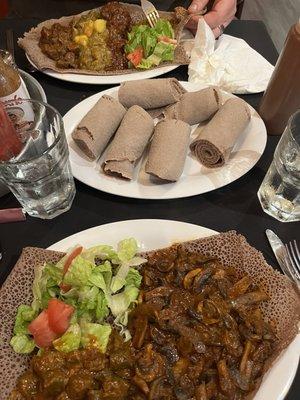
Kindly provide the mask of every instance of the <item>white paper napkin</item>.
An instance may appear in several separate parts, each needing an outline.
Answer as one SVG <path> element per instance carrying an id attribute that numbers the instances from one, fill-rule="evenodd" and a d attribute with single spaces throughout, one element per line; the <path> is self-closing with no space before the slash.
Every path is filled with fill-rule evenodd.
<path id="1" fill-rule="evenodd" d="M 236 38 L 224 33 L 217 41 L 212 31 L 203 18 L 200 18 L 195 39 L 195 45 L 191 52 L 191 61 L 189 67 L 189 82 L 199 82 L 210 85 L 215 85 L 226 91 L 238 94 L 257 93 L 265 90 L 273 71 L 274 67 L 268 61 L 252 48 L 242 39 Z"/>

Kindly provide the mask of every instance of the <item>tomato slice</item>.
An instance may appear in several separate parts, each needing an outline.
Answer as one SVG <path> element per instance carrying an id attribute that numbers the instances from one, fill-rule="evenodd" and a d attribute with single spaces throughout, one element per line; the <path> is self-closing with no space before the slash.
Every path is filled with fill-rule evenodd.
<path id="1" fill-rule="evenodd" d="M 139 65 L 143 57 L 143 48 L 141 47 L 137 47 L 135 50 L 127 55 L 127 58 L 135 67 Z"/>
<path id="2" fill-rule="evenodd" d="M 40 347 L 42 348 L 51 346 L 52 342 L 59 336 L 50 328 L 48 314 L 47 310 L 43 310 L 29 325 L 28 327 L 28 331 L 33 335 L 35 343 Z"/>
<path id="3" fill-rule="evenodd" d="M 68 328 L 70 324 L 70 319 L 74 311 L 74 307 L 65 303 L 55 298 L 49 300 L 47 312 L 48 314 L 49 325 L 52 331 L 61 336 Z"/>
<path id="4" fill-rule="evenodd" d="M 65 262 L 63 269 L 63 275 L 65 275 L 69 268 L 73 260 L 82 252 L 83 248 L 82 246 L 78 246 L 70 253 Z M 59 286 L 64 293 L 70 290 L 72 286 L 61 283 Z"/>
<path id="5" fill-rule="evenodd" d="M 65 262 L 63 270 L 63 274 L 65 275 L 69 268 L 73 260 L 82 252 L 83 248 L 82 246 L 78 246 L 71 252 Z"/>

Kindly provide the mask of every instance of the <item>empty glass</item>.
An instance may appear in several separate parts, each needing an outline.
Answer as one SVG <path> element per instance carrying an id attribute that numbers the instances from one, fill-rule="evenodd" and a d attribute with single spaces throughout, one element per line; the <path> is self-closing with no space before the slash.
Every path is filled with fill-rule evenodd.
<path id="1" fill-rule="evenodd" d="M 275 151 L 273 160 L 258 192 L 258 197 L 264 211 L 278 220 L 284 222 L 300 221 L 300 109 L 295 114 L 290 117 L 286 128 L 279 142 Z"/>
<path id="2" fill-rule="evenodd" d="M 5 105 L 8 114 L 13 123 L 22 144 L 20 152 L 9 157 L 0 159 L 0 178 L 11 190 L 29 215 L 45 219 L 50 219 L 70 209 L 75 195 L 75 187 L 68 157 L 69 153 L 61 115 L 52 107 L 45 103 L 33 100 L 18 99 Z M 7 141 L 5 137 L 5 129 L 1 131 L 0 125 L 0 146 L 3 147 L 5 142 L 7 150 Z"/>

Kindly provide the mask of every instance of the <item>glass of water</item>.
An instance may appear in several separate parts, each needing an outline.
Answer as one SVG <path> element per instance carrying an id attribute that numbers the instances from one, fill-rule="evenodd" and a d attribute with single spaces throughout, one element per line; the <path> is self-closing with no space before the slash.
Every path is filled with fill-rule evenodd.
<path id="1" fill-rule="evenodd" d="M 290 117 L 286 128 L 279 142 L 275 151 L 273 160 L 258 192 L 258 197 L 264 211 L 278 220 L 284 222 L 300 221 L 300 109 L 295 114 Z"/>
<path id="2" fill-rule="evenodd" d="M 52 107 L 45 103 L 33 100 L 16 99 L 6 103 L 5 108 L 12 122 L 21 144 L 20 149 L 9 157 L 0 159 L 0 180 L 7 185 L 29 215 L 45 219 L 51 219 L 70 209 L 75 195 L 75 186 L 68 158 L 69 154 L 61 115 Z M 0 122 L 0 147 L 7 147 L 8 139 L 4 138 L 8 130 L 4 128 L 1 133 L 1 120 Z"/>

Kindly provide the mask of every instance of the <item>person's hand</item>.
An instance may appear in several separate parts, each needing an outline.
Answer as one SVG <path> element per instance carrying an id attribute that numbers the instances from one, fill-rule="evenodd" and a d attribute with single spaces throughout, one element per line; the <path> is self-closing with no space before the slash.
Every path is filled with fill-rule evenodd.
<path id="1" fill-rule="evenodd" d="M 203 17 L 214 33 L 215 37 L 218 37 L 222 33 L 224 28 L 232 21 L 236 12 L 236 0 L 215 0 L 211 11 L 204 15 Z M 188 10 L 191 15 L 199 12 L 205 8 L 209 1 L 210 0 L 193 0 Z M 188 23 L 186 27 L 191 30 L 194 35 L 197 31 L 197 27 L 200 16 L 192 16 Z"/>

